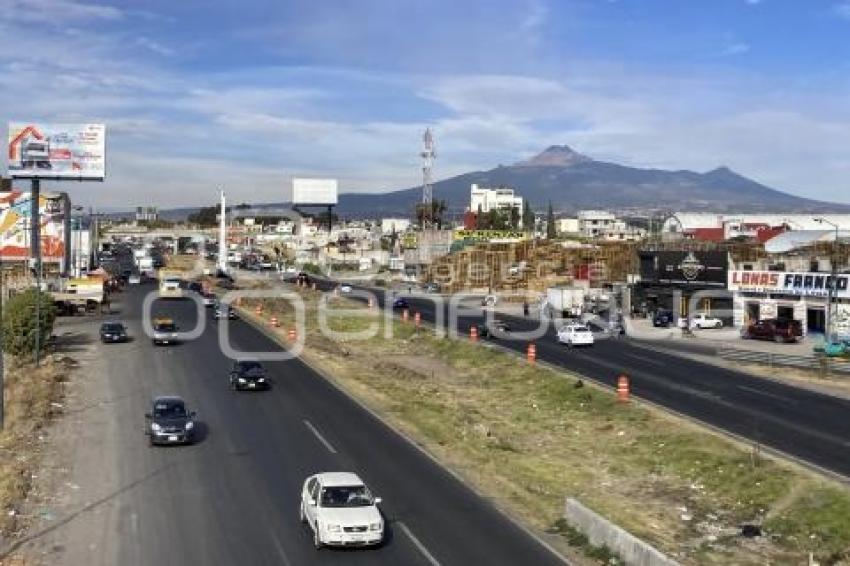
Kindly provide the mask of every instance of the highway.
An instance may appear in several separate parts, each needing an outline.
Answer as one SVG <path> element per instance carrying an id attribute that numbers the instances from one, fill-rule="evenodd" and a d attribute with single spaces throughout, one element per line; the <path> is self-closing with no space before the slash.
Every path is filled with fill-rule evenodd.
<path id="1" fill-rule="evenodd" d="M 120 296 L 119 313 L 111 317 L 125 321 L 134 340 L 128 344 L 96 345 L 101 370 L 109 376 L 106 396 L 114 400 L 104 431 L 86 431 L 105 446 L 116 446 L 120 489 L 103 513 L 109 513 L 104 532 L 96 534 L 97 550 L 66 553 L 67 563 L 82 560 L 89 564 L 282 564 L 499 565 L 563 563 L 557 556 L 413 446 L 298 360 L 266 364 L 275 386 L 268 392 L 231 392 L 226 379 L 230 362 L 219 350 L 216 323 L 205 312 L 206 330 L 199 339 L 172 346 L 154 347 L 141 328 L 141 307 L 144 294 L 155 289 L 154 285 L 130 286 Z M 381 508 L 388 525 L 388 541 L 378 549 L 314 550 L 308 528 L 299 522 L 298 511 L 301 484 L 308 475 L 322 471 L 355 471 L 383 501 Z M 143 432 L 144 415 L 152 395 L 177 393 L 199 414 L 199 443 L 184 447 L 149 447 Z M 238 349 L 271 351 L 280 348 L 246 322 L 234 321 L 231 328 L 232 345 Z M 154 302 L 154 311 L 172 315 L 183 331 L 197 323 L 193 301 Z M 96 332 L 98 320 L 91 320 L 91 333 Z"/>
<path id="2" fill-rule="evenodd" d="M 580 374 L 613 387 L 621 373 L 629 376 L 632 393 L 646 400 L 728 432 L 784 453 L 819 468 L 843 476 L 850 476 L 850 401 L 708 364 L 658 349 L 651 344 L 625 338 L 598 340 L 592 348 L 572 349 L 557 342 L 551 323 L 545 337 L 535 340 L 537 359 Z M 439 307 L 424 294 L 405 295 L 413 311 L 419 311 L 424 321 L 434 323 L 439 308 L 444 308 L 443 321 L 449 321 L 447 306 Z M 469 326 L 484 321 L 481 309 L 467 309 L 458 317 L 456 331 L 467 337 Z M 513 330 L 528 330 L 536 327 L 539 321 L 499 315 L 498 319 L 510 322 Z M 528 342 L 502 339 L 497 341 L 501 346 L 525 354 Z M 375 293 L 378 305 L 384 307 L 387 292 L 383 290 L 358 288 Z M 319 280 L 318 285 L 327 291 L 335 286 L 336 282 Z"/>

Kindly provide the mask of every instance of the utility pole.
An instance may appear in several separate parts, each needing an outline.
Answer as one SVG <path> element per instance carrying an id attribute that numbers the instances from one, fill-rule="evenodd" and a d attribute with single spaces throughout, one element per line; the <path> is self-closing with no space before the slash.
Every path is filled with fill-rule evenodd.
<path id="1" fill-rule="evenodd" d="M 434 138 L 430 128 L 427 128 L 423 135 L 423 150 L 419 153 L 422 160 L 423 183 L 422 188 L 422 203 L 423 209 L 422 230 L 424 230 L 429 224 L 433 222 L 433 176 L 433 164 L 436 156 Z"/>
<path id="2" fill-rule="evenodd" d="M 227 252 L 226 229 L 226 200 L 224 191 L 222 190 L 220 194 L 220 208 L 219 231 L 218 269 L 225 274 L 227 270 Z"/>
<path id="3" fill-rule="evenodd" d="M 833 321 L 832 312 L 832 307 L 836 282 L 837 270 L 837 251 L 839 226 L 837 224 L 822 218 L 815 218 L 815 221 L 824 224 L 828 224 L 834 228 L 834 237 L 831 248 L 830 261 L 830 282 L 828 286 L 828 294 L 825 315 L 825 341 L 827 344 L 831 343 L 832 337 L 832 325 Z"/>
<path id="4" fill-rule="evenodd" d="M 36 320 L 35 331 L 35 362 L 36 368 L 40 363 L 40 358 L 41 338 L 40 334 L 41 314 L 40 310 L 41 300 L 42 264 L 40 240 L 41 239 L 40 228 L 40 179 L 34 177 L 31 181 L 31 249 L 34 262 L 34 266 L 36 281 L 36 295 L 35 316 Z"/>

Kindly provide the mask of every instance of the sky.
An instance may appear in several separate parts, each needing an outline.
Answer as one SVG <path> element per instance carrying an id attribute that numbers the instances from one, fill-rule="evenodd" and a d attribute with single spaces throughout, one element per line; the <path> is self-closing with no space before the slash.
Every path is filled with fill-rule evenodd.
<path id="1" fill-rule="evenodd" d="M 421 184 L 421 133 L 428 126 L 436 133 L 435 179 L 520 161 L 554 144 L 566 144 L 593 158 L 641 167 L 705 171 L 724 165 L 769 186 L 807 197 L 850 204 L 850 0 L 377 0 L 291 0 L 96 2 L 69 0 L 0 0 L 0 121 L 104 122 L 107 126 L 107 180 L 103 183 L 51 183 L 48 187 L 69 191 L 75 203 L 102 208 L 211 205 L 222 187 L 234 201 L 277 202 L 288 199 L 292 176 L 338 177 L 342 192 L 377 192 L 407 188 Z"/>

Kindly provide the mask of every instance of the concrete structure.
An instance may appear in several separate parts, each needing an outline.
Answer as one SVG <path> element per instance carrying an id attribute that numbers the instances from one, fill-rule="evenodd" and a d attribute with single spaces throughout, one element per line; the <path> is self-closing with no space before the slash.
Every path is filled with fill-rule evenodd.
<path id="1" fill-rule="evenodd" d="M 572 498 L 567 498 L 565 507 L 564 518 L 571 526 L 584 534 L 592 545 L 600 547 L 604 546 L 608 548 L 629 566 L 678 566 L 677 562 L 668 557 L 650 545 L 599 515 Z"/>
<path id="2" fill-rule="evenodd" d="M 498 188 L 479 187 L 477 184 L 472 184 L 470 195 L 470 206 L 469 210 L 473 213 L 481 212 L 486 213 L 492 210 L 509 210 L 515 207 L 521 214 L 523 205 L 523 198 L 515 195 L 514 189 L 502 187 Z"/>

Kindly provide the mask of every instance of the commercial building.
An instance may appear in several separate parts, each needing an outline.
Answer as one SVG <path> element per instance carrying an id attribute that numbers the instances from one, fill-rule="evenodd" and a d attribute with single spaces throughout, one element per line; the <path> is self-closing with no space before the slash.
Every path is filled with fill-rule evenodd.
<path id="1" fill-rule="evenodd" d="M 822 218 L 844 230 L 850 230 L 850 215 L 775 214 L 729 214 L 676 212 L 665 219 L 662 225 L 661 234 L 664 239 L 687 239 L 718 242 L 739 237 L 747 237 L 764 242 L 783 232 L 818 230 L 825 226 L 817 219 Z"/>
<path id="2" fill-rule="evenodd" d="M 522 197 L 516 196 L 513 188 L 500 187 L 496 188 L 480 187 L 476 184 L 472 184 L 470 195 L 470 211 L 475 212 L 479 211 L 486 213 L 492 210 L 509 210 L 513 208 L 522 211 L 523 203 Z"/>
<path id="3" fill-rule="evenodd" d="M 848 270 L 850 250 L 850 232 L 839 232 L 836 243 L 834 230 L 829 239 L 823 239 L 831 231 L 813 230 L 794 233 L 790 232 L 776 237 L 765 245 L 766 256 L 752 260 L 735 262 L 728 274 L 728 288 L 734 295 L 734 320 L 736 325 L 745 325 L 754 321 L 775 318 L 795 319 L 801 323 L 805 333 L 823 333 L 826 329 L 826 312 L 830 286 L 833 288 L 832 330 L 841 335 L 850 335 L 850 274 Z M 833 278 L 833 260 L 835 274 Z"/>
<path id="4" fill-rule="evenodd" d="M 383 218 L 381 221 L 381 234 L 386 236 L 394 233 L 399 234 L 408 230 L 411 224 L 410 220 L 406 218 Z"/>
<path id="5" fill-rule="evenodd" d="M 591 210 L 578 211 L 577 219 L 578 225 L 578 231 L 583 237 L 608 241 L 637 241 L 646 237 L 646 230 L 630 226 L 623 220 L 619 218 L 613 213 L 607 211 Z"/>
<path id="6" fill-rule="evenodd" d="M 135 218 L 136 222 L 149 222 L 158 220 L 158 209 L 155 207 L 144 207 L 140 206 L 136 207 Z"/>

